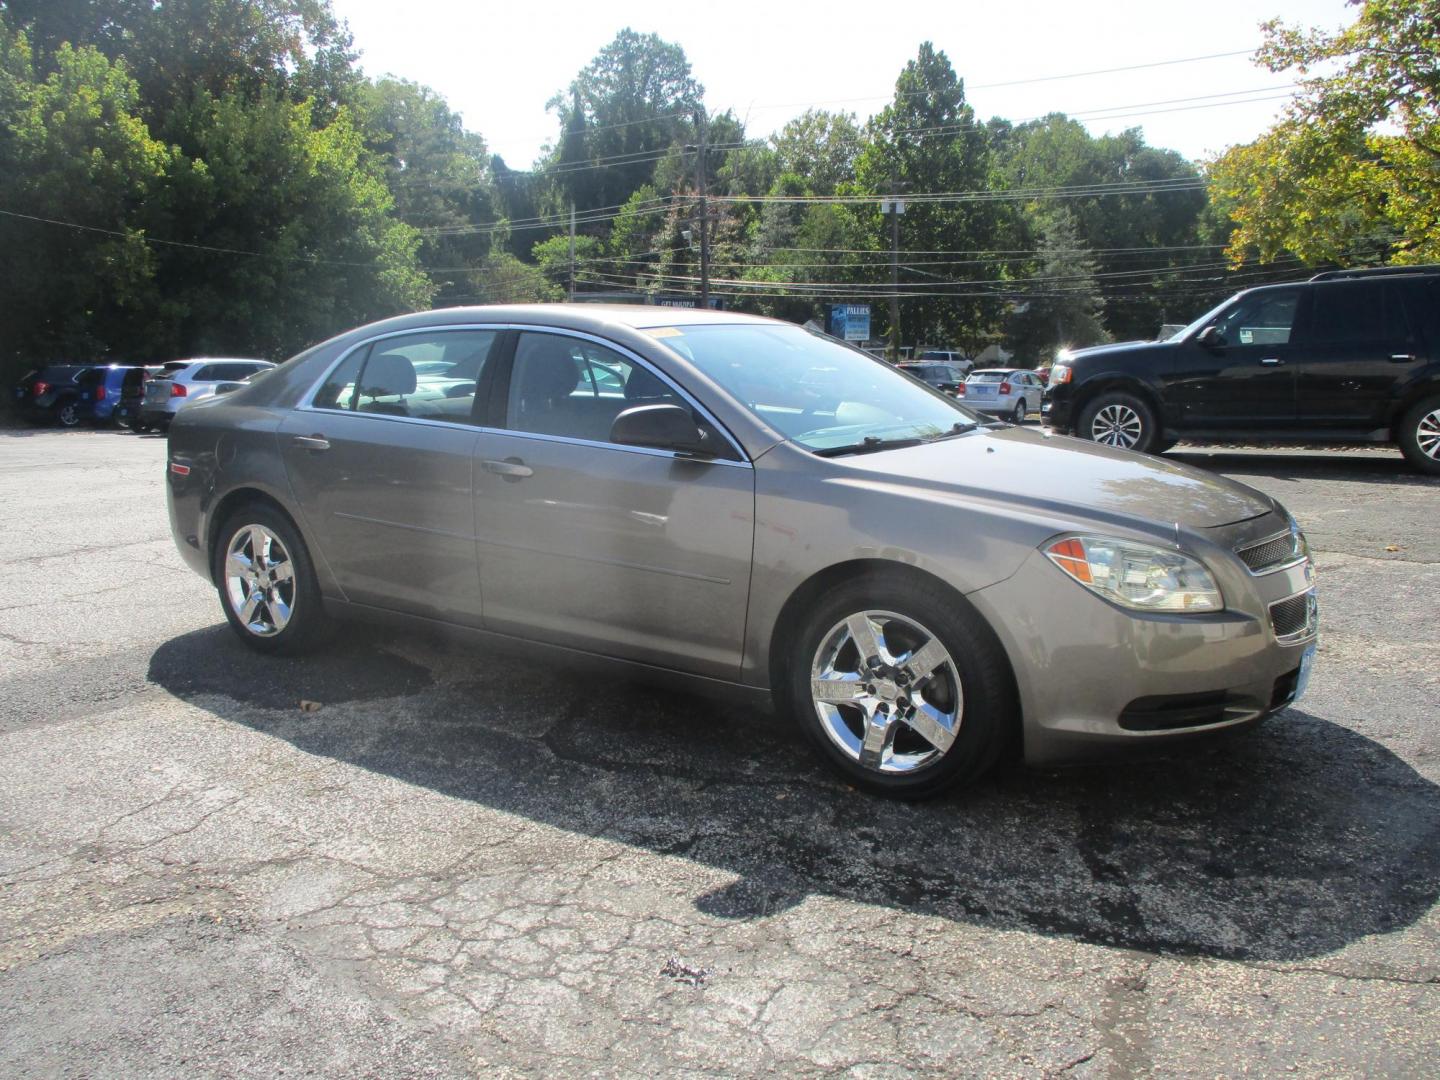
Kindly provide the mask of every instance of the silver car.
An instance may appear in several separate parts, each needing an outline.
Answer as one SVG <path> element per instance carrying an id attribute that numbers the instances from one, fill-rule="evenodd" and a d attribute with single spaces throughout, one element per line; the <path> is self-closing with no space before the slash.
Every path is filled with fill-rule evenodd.
<path id="1" fill-rule="evenodd" d="M 780 705 L 849 782 L 879 793 L 918 798 L 976 778 L 1011 751 L 1041 763 L 1250 724 L 1290 704 L 1305 689 L 1318 623 L 1310 560 L 1301 531 L 1278 503 L 1251 488 L 1169 461 L 991 422 L 883 362 L 791 324 L 740 315 L 683 309 L 578 305 L 453 309 L 410 315 L 354 330 L 302 353 L 254 384 L 179 412 L 169 438 L 168 499 L 175 540 L 189 565 L 216 585 L 226 618 L 243 641 L 261 652 L 292 653 L 319 645 L 336 617 L 376 618 L 550 659 L 600 656 L 620 670 Z"/>
<path id="2" fill-rule="evenodd" d="M 275 368 L 275 364 L 262 360 L 225 358 L 210 358 L 166 363 L 162 375 L 147 381 L 140 407 L 139 421 L 143 426 L 166 428 L 180 409 L 196 401 L 213 395 L 217 386 L 223 383 L 241 381 L 259 372 Z"/>
<path id="3" fill-rule="evenodd" d="M 969 407 L 984 413 L 1001 415 L 1017 423 L 1023 423 L 1028 414 L 1039 409 L 1044 393 L 1044 385 L 1033 371 L 1012 368 L 974 370 L 966 379 L 959 395 Z"/>

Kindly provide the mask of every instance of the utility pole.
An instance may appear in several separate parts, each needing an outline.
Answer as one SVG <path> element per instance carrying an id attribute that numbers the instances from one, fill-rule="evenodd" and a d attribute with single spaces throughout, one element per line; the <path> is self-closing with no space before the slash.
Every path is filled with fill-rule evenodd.
<path id="1" fill-rule="evenodd" d="M 900 358 L 900 325 L 898 261 L 899 231 L 899 216 L 905 212 L 905 201 L 897 196 L 905 185 L 892 180 L 890 197 L 882 199 L 880 205 L 883 212 L 891 213 L 891 246 L 892 294 L 890 299 L 889 340 L 887 356 L 891 363 L 897 363 Z"/>
<path id="2" fill-rule="evenodd" d="M 709 279 L 710 269 L 709 223 L 706 168 L 707 144 L 707 122 L 703 109 L 696 112 L 696 122 L 698 130 L 697 177 L 700 211 L 699 226 L 700 230 L 701 288 L 700 299 L 702 308 L 708 309 L 710 305 Z"/>
<path id="3" fill-rule="evenodd" d="M 576 261 L 576 211 L 574 202 L 572 201 L 570 212 L 569 237 L 569 281 L 568 294 L 569 302 L 573 303 L 575 299 Z"/>

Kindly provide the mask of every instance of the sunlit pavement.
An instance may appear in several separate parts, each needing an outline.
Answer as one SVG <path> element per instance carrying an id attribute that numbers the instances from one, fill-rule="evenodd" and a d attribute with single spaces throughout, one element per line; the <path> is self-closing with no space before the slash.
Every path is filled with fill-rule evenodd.
<path id="1" fill-rule="evenodd" d="M 164 519 L 162 438 L 115 432 L 0 432 L 0 681 L 0 1075 L 507 1076 L 716 1074 L 977 1075 L 1434 1075 L 1440 1068 L 1440 667 L 1434 642 L 1440 579 L 1440 483 L 1409 472 L 1396 453 L 1176 450 L 1172 457 L 1234 476 L 1280 497 L 1305 525 L 1319 563 L 1324 637 L 1306 699 L 1255 731 L 1153 760 L 1043 773 L 1012 770 L 967 793 L 920 806 L 885 803 L 846 789 L 821 768 L 791 728 L 770 715 L 425 641 L 350 632 L 329 652 L 302 662 L 259 659 L 232 639 L 210 587 L 180 565 Z"/>

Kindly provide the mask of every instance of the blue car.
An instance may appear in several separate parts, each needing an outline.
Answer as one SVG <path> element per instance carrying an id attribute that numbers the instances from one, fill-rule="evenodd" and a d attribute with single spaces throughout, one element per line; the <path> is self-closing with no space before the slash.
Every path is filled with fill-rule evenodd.
<path id="1" fill-rule="evenodd" d="M 77 419 L 97 425 L 108 424 L 117 419 L 116 410 L 124 391 L 142 387 L 147 375 L 146 369 L 138 366 L 111 364 L 113 365 L 91 367 L 80 374 L 77 380 L 79 391 L 75 405 Z"/>

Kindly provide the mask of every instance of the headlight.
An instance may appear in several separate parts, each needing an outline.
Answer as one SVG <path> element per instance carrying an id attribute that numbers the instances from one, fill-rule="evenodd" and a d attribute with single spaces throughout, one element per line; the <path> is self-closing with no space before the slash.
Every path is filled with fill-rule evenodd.
<path id="1" fill-rule="evenodd" d="M 1104 598 L 1134 609 L 1162 612 L 1205 612 L 1221 610 L 1224 606 L 1222 594 L 1210 573 L 1197 561 L 1177 552 L 1134 542 L 1096 536 L 1077 536 L 1053 542 L 1043 549 L 1048 558 L 1073 579 Z"/>
<path id="2" fill-rule="evenodd" d="M 1072 370 L 1068 365 L 1057 362 L 1052 368 L 1048 384 L 1052 386 L 1070 382 L 1072 374 Z"/>

